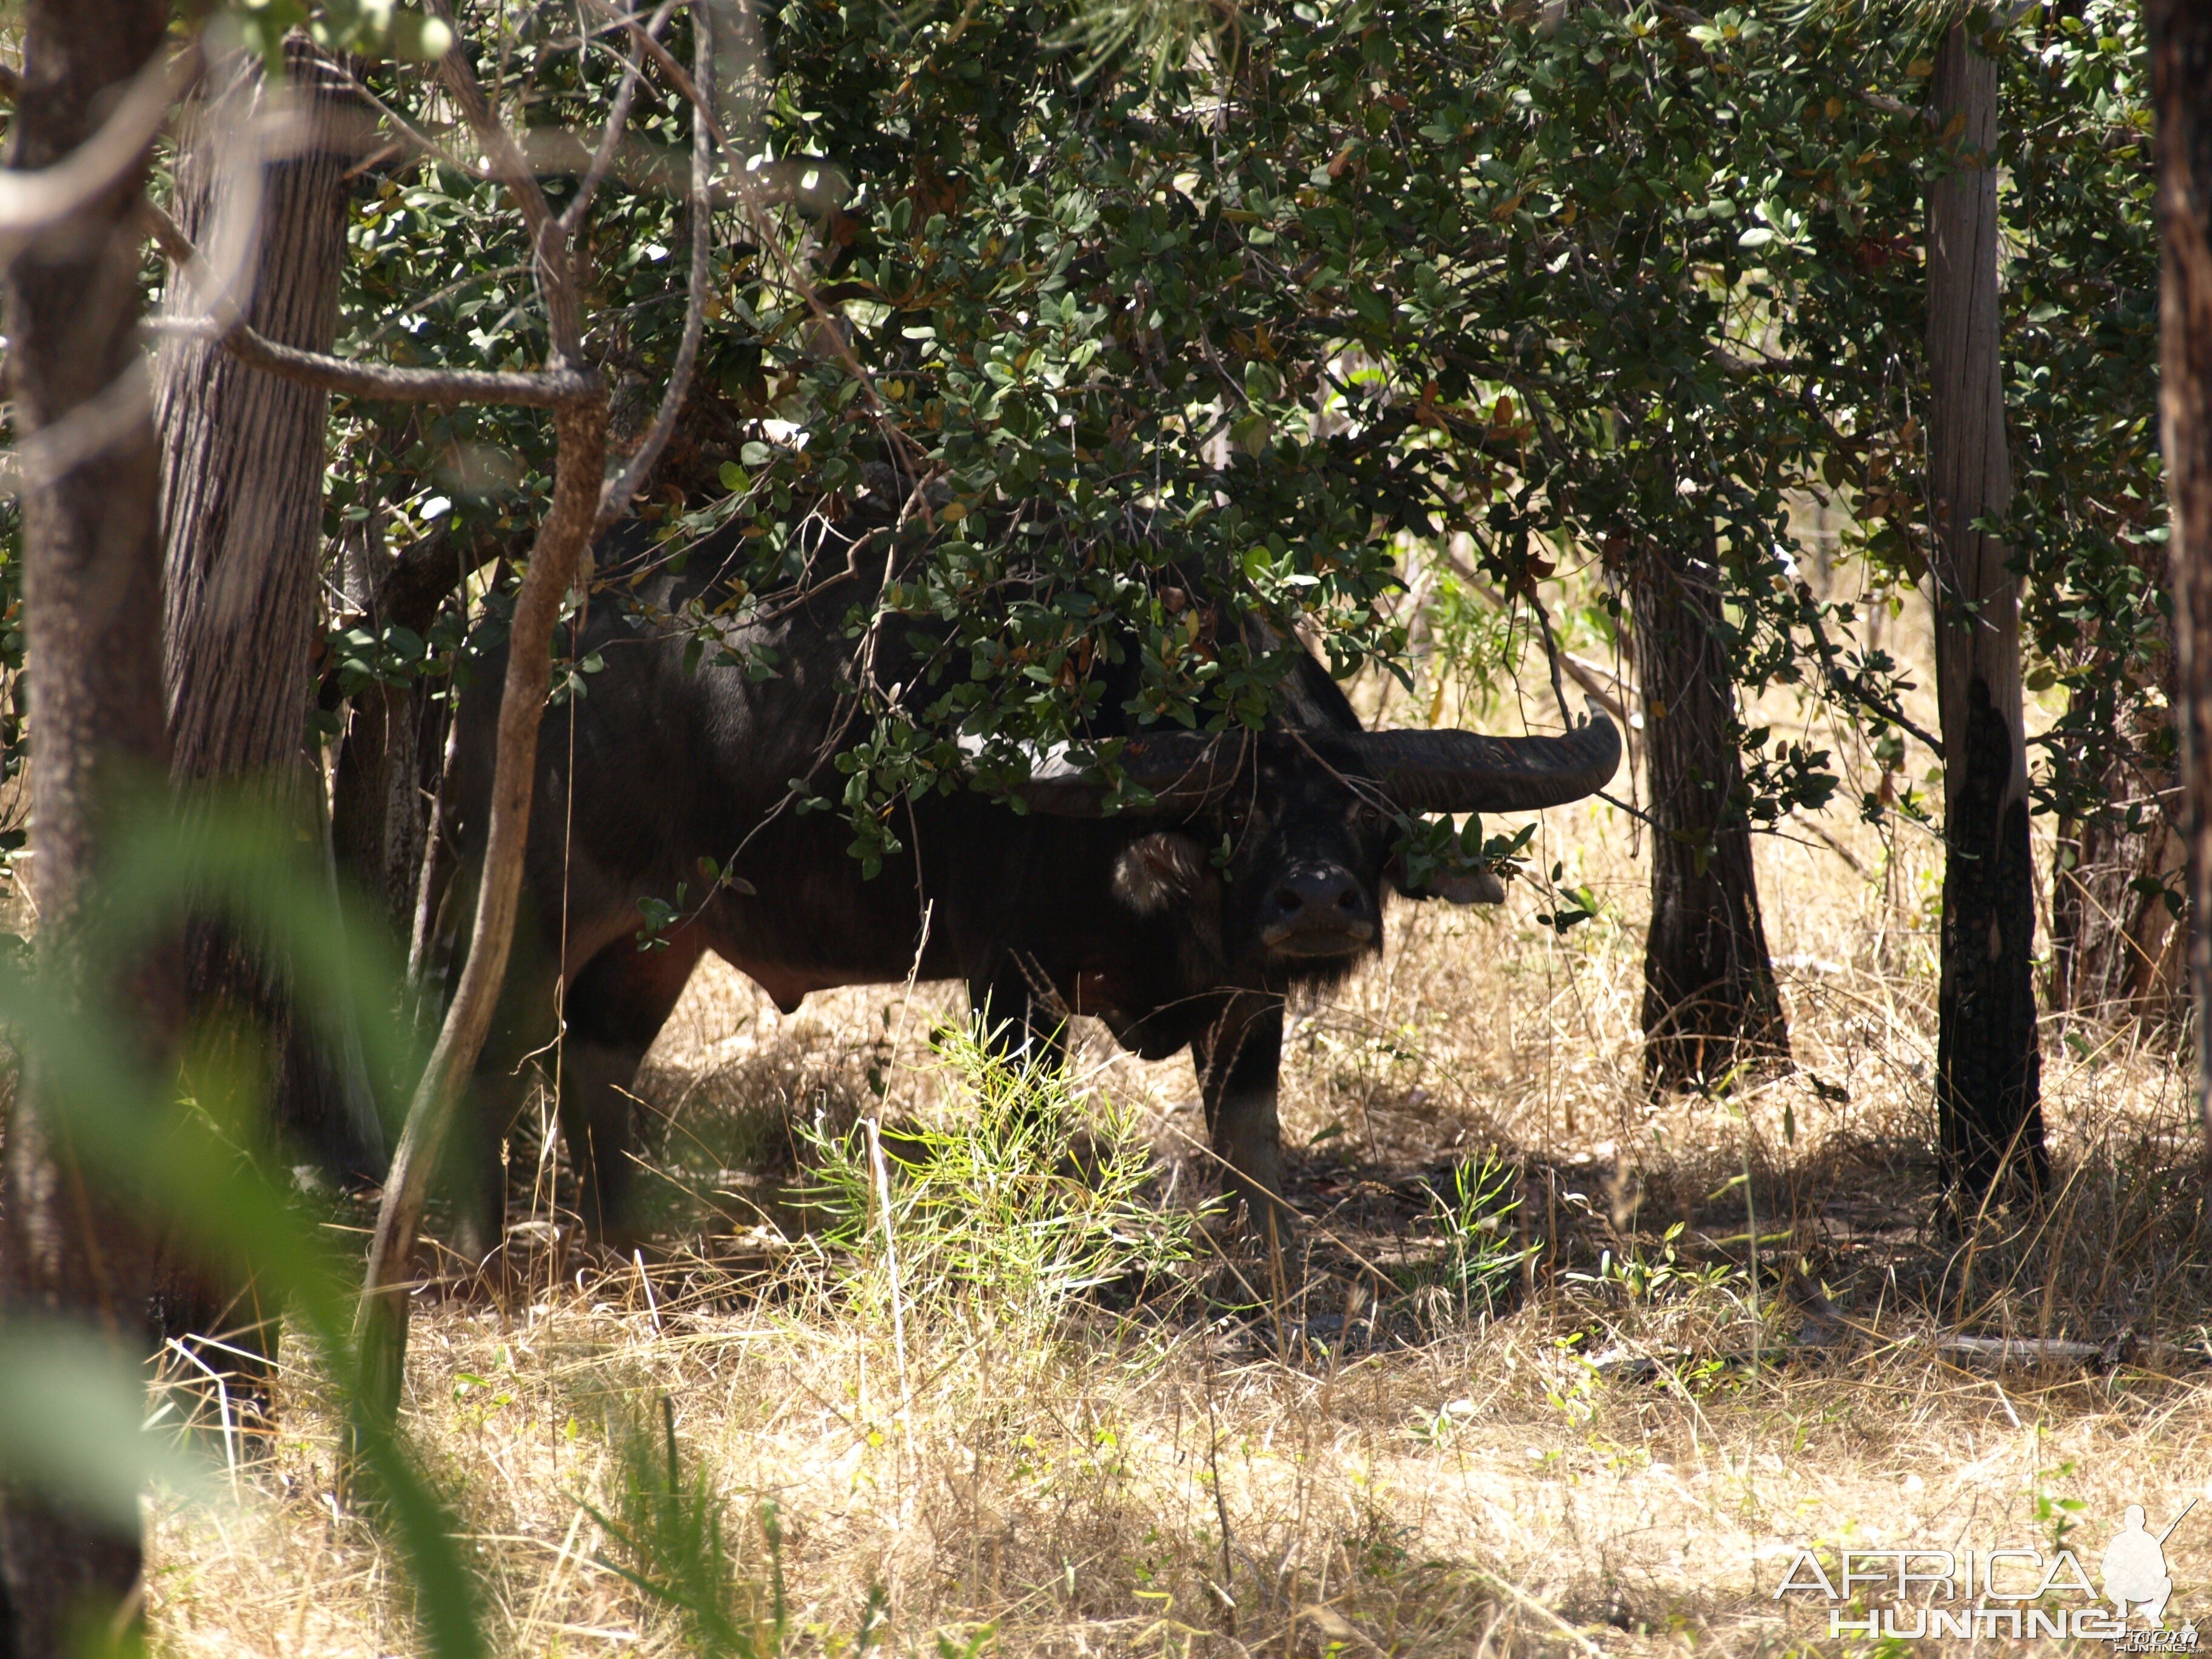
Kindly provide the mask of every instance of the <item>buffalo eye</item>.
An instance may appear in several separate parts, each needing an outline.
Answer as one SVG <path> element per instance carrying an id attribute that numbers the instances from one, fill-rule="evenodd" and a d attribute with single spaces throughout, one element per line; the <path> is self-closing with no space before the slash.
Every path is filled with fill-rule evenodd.
<path id="1" fill-rule="evenodd" d="M 1139 915 L 1152 915 L 1200 896 L 1214 880 L 1206 848 L 1194 837 L 1178 831 L 1161 831 L 1141 837 L 1122 851 L 1115 866 L 1113 886 L 1116 897 Z"/>

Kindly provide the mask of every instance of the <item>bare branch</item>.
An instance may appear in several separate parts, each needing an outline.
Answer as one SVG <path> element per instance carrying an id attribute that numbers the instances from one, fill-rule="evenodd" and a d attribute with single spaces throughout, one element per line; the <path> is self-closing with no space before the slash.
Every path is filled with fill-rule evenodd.
<path id="1" fill-rule="evenodd" d="M 251 366 L 294 381 L 352 397 L 452 407 L 472 403 L 562 410 L 587 404 L 601 394 L 602 380 L 596 373 L 559 368 L 539 373 L 422 369 L 360 363 L 276 343 L 241 323 L 220 336 L 224 348 Z"/>
<path id="2" fill-rule="evenodd" d="M 361 79 L 360 76 L 349 70 L 348 77 L 356 93 L 379 112 L 395 129 L 404 146 L 469 177 L 487 180 L 492 175 L 482 166 L 466 161 L 440 143 L 434 137 L 419 128 Z"/>
<path id="3" fill-rule="evenodd" d="M 418 1082 L 381 1198 L 355 1328 L 368 1410 L 386 1424 L 396 1414 L 404 1374 L 410 1266 L 431 1174 L 491 1023 L 506 970 L 518 908 L 530 822 L 539 727 L 551 684 L 551 637 L 592 532 L 604 463 L 605 402 L 597 392 L 590 401 L 563 407 L 556 417 L 557 454 L 552 507 L 538 532 L 511 621 L 480 885 L 466 960 L 430 1060 Z"/>
<path id="4" fill-rule="evenodd" d="M 690 200 L 691 244 L 686 313 L 679 345 L 654 422 L 618 475 L 602 489 L 594 534 L 602 533 L 628 512 L 632 500 L 649 478 L 668 442 L 693 378 L 703 328 L 706 300 L 711 285 L 712 218 L 710 181 L 715 148 L 706 112 L 714 93 L 714 43 L 711 9 L 702 7 L 693 11 L 696 85 L 703 96 L 694 106 Z"/>
<path id="5" fill-rule="evenodd" d="M 585 217 L 619 149 L 641 74 L 639 61 L 634 55 L 627 64 L 599 145 L 580 182 L 577 195 L 559 217 L 563 234 L 571 236 Z M 663 0 L 645 29 L 647 39 L 659 35 L 679 0 Z"/>
<path id="6" fill-rule="evenodd" d="M 562 410 L 587 402 L 600 394 L 601 379 L 596 373 L 559 368 L 537 373 L 412 368 L 355 362 L 271 342 L 236 316 L 234 307 L 230 319 L 162 319 L 149 325 L 151 331 L 212 337 L 241 361 L 264 372 L 340 395 L 451 407 L 471 403 Z M 165 256 L 204 283 L 207 264 L 188 236 L 166 211 L 149 201 L 141 210 Z"/>
<path id="7" fill-rule="evenodd" d="M 726 148 L 731 141 L 719 123 L 709 100 L 702 99 L 699 88 L 669 52 L 631 17 L 605 0 L 587 0 L 594 10 L 625 26 L 639 50 L 652 59 L 667 78 L 672 88 L 702 114 L 717 143 Z"/>
<path id="8" fill-rule="evenodd" d="M 767 217 L 758 189 L 731 140 L 715 117 L 711 99 L 702 95 L 700 87 L 658 43 L 641 39 L 638 45 L 669 79 L 672 88 L 690 102 L 725 153 L 731 167 L 731 193 L 753 228 L 758 245 L 778 268 L 783 278 L 814 314 L 841 365 L 858 384 L 869 414 L 881 434 L 907 455 L 916 472 L 925 470 L 926 457 L 884 404 L 871 374 L 853 351 L 841 325 L 842 319 L 830 310 L 817 285 L 788 254 Z M 630 18 L 615 9 L 607 0 L 586 0 L 597 11 L 629 25 L 635 38 L 642 34 Z M 926 502 L 921 508 L 926 521 L 931 517 Z"/>
<path id="9" fill-rule="evenodd" d="M 1548 617 L 1540 610 L 1554 684 L 1555 696 L 1565 713 L 1565 701 L 1556 678 L 1562 671 L 1626 730 L 1636 726 L 1617 691 L 1626 688 L 1613 676 L 1615 690 L 1607 690 L 1597 674 L 1570 653 L 1558 649 L 1551 634 Z M 1510 611 L 1510 603 L 1470 565 L 1446 549 L 1437 550 L 1443 562 L 1480 596 L 1500 611 Z"/>

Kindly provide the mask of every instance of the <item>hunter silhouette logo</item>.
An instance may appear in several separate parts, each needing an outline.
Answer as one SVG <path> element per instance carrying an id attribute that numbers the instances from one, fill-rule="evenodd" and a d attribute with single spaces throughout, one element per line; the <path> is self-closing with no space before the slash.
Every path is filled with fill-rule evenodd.
<path id="1" fill-rule="evenodd" d="M 1778 1600 L 1794 1594 L 1809 1594 L 1826 1602 L 1830 1637 L 1853 1635 L 1897 1640 L 1952 1638 L 2070 1638 L 2111 1642 L 2115 1652 L 2197 1652 L 2198 1632 L 2191 1620 L 2168 1630 L 2164 1617 L 2175 1589 L 2163 1547 L 2197 1502 L 2192 1498 L 2161 1532 L 2150 1531 L 2144 1506 L 2131 1504 L 2099 1561 L 2102 1600 L 2073 1549 L 2008 1545 L 1983 1551 L 1919 1548 L 1842 1549 L 1835 1553 L 1833 1577 L 1816 1551 L 1799 1548 L 1774 1595 Z"/>
<path id="2" fill-rule="evenodd" d="M 2124 1528 L 2107 1547 L 2101 1561 L 2101 1579 L 2106 1598 L 2113 1603 L 2120 1619 L 2126 1620 L 2133 1606 L 2154 1626 L 2164 1628 L 2163 1613 L 2173 1589 L 2163 1555 L 2163 1545 L 2196 1504 L 2194 1498 L 2163 1532 L 2153 1535 L 2146 1527 L 2146 1511 L 2141 1504 L 2131 1504 L 2125 1509 Z"/>

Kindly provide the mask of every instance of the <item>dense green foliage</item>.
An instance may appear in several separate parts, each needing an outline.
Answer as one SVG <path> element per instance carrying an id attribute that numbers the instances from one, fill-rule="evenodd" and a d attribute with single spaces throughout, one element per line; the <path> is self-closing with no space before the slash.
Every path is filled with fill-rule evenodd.
<path id="1" fill-rule="evenodd" d="M 1794 684 L 1849 712 L 1883 765 L 1902 757 L 1892 665 L 1864 624 L 1925 577 L 1919 195 L 1943 148 L 1917 112 L 1931 55 L 1923 28 L 1876 9 L 1800 26 L 1784 8 L 1496 10 L 1462 1 L 1253 7 L 1211 35 L 1171 9 L 1130 14 L 1118 57 L 1084 49 L 1120 15 L 1046 3 L 890 10 L 797 2 L 730 56 L 722 114 L 752 169 L 716 215 L 716 292 L 699 386 L 645 518 L 674 547 L 733 514 L 750 521 L 752 589 L 793 579 L 805 516 L 848 508 L 867 467 L 890 459 L 933 486 L 906 502 L 898 579 L 860 605 L 942 622 L 929 698 L 896 710 L 883 687 L 843 804 L 872 859 L 890 842 L 892 799 L 963 776 L 952 729 L 1049 744 L 1097 714 L 1109 681 L 1143 720 L 1257 721 L 1300 631 L 1340 669 L 1406 666 L 1406 548 L 1463 532 L 1491 586 L 1524 609 L 1545 592 L 1609 635 L 1624 566 L 1653 546 L 1717 535 L 1740 684 Z M 2066 699 L 2035 769 L 2040 805 L 2073 819 L 2148 791 L 2109 787 L 2107 744 L 2154 775 L 2169 762 L 2154 395 L 2154 271 L 2142 25 L 2124 3 L 2033 11 L 1990 42 L 2003 63 L 2008 396 L 2033 684 Z M 447 159 L 404 144 L 358 181 L 342 352 L 407 363 L 528 367 L 545 350 L 521 231 L 416 64 L 395 57 L 366 73 Z M 550 424 L 529 411 L 339 404 L 327 506 L 333 545 L 368 538 L 398 550 L 436 531 L 520 549 L 550 489 Z M 665 374 L 683 307 L 679 191 L 690 111 L 648 71 L 621 162 L 592 213 L 589 347 L 616 380 L 617 439 L 644 424 Z M 465 46 L 550 155 L 582 161 L 625 67 L 618 33 L 579 35 L 572 10 L 485 2 L 457 15 Z M 489 605 L 448 613 L 430 639 L 343 625 L 333 641 L 341 684 L 459 669 L 504 627 L 497 582 Z M 1818 748 L 1749 729 L 1743 813 L 1760 823 L 1829 799 L 1836 769 Z M 1449 573 L 1426 588 L 1430 635 L 1481 635 L 1480 669 L 1526 646 Z M 1863 808 L 1925 810 L 1912 776 L 1886 774 Z M 1840 508 L 1834 546 L 1798 535 L 1816 496 Z M 852 358 L 834 349 L 816 307 L 838 316 Z M 1249 609 L 1273 626 L 1244 634 L 1224 620 Z"/>
<path id="2" fill-rule="evenodd" d="M 1082 728 L 1112 682 L 1142 720 L 1258 721 L 1297 630 L 1323 644 L 1335 669 L 1403 665 L 1402 547 L 1462 532 L 1494 587 L 1527 605 L 1547 578 L 1608 632 L 1621 570 L 1651 546 L 1717 535 L 1740 684 L 1795 684 L 1849 712 L 1884 763 L 1900 756 L 1893 664 L 1866 641 L 1863 611 L 1924 577 L 1919 193 L 1945 149 L 1917 112 L 1931 52 L 1924 33 L 1876 12 L 1805 28 L 1776 9 L 1580 8 L 1540 17 L 1430 0 L 1400 6 L 1255 7 L 1225 33 L 1099 66 L 1066 46 L 1082 20 L 1050 6 L 972 4 L 957 14 L 792 3 L 767 19 L 751 192 L 718 224 L 718 311 L 687 437 L 647 517 L 676 544 L 734 513 L 750 521 L 753 589 L 794 578 L 806 514 L 846 510 L 871 465 L 891 459 L 934 486 L 905 502 L 897 579 L 856 605 L 941 624 L 925 708 L 895 708 L 883 687 L 844 801 L 871 858 L 891 842 L 890 802 L 963 775 L 952 730 L 1047 744 Z M 2064 684 L 2070 711 L 2038 774 L 2046 805 L 2080 814 L 2087 734 L 2141 727 L 2161 622 L 2144 573 L 2163 512 L 2151 428 L 2151 253 L 2141 43 L 2125 8 L 2094 5 L 1989 37 L 2007 67 L 2008 345 L 2021 491 L 2014 517 L 2041 684 Z M 543 351 L 519 239 L 487 185 L 410 159 L 379 181 L 357 217 L 353 349 L 415 362 L 529 363 Z M 468 534 L 527 526 L 547 489 L 546 440 L 534 416 L 357 410 L 334 474 L 334 514 L 380 516 L 396 541 L 450 510 Z M 684 227 L 665 188 L 689 112 L 647 83 L 635 118 L 651 155 L 598 210 L 592 347 L 647 401 L 673 349 Z M 621 62 L 605 39 L 580 46 L 567 13 L 510 8 L 463 21 L 486 70 L 503 64 L 539 130 L 591 137 Z M 1759 823 L 1825 803 L 1837 780 L 1820 749 L 1748 729 L 1743 812 Z M 1814 496 L 1840 507 L 1841 544 L 1808 549 L 1795 531 Z M 1892 779 L 1862 805 L 1923 810 L 1911 779 Z M 817 306 L 839 316 L 854 359 L 832 347 Z M 401 670 L 426 653 L 404 639 L 381 661 Z M 1224 623 L 1247 609 L 1273 624 L 1255 635 Z M 394 70 L 388 95 L 405 104 L 418 77 Z"/>

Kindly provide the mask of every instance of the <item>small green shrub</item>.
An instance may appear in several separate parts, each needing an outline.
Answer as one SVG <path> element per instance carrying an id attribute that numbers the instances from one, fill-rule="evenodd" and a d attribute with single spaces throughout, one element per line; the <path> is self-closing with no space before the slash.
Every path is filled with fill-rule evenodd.
<path id="1" fill-rule="evenodd" d="M 1441 1285 L 1463 1320 L 1493 1317 L 1505 1304 L 1516 1272 L 1541 1247 L 1516 1243 L 1510 1218 L 1522 1201 L 1517 1196 L 1508 1197 L 1513 1171 L 1486 1154 L 1480 1163 L 1462 1163 L 1454 1168 L 1450 1193 L 1431 1191 L 1429 1219 L 1442 1237 L 1443 1246 L 1437 1269 Z"/>
<path id="2" fill-rule="evenodd" d="M 1044 1330 L 1080 1299 L 1109 1285 L 1170 1274 L 1190 1259 L 1194 1215 L 1150 1202 L 1151 1149 L 1135 1115 L 1102 1096 L 1079 1100 L 1076 1083 L 1060 1065 L 1011 1060 L 990 1050 L 978 1029 L 945 1028 L 932 1045 L 954 1106 L 943 1126 L 902 1126 L 881 1132 L 879 1161 L 867 1121 L 841 1134 L 817 1125 L 805 1132 L 817 1177 L 808 1202 L 823 1223 L 812 1236 L 855 1305 L 879 1314 L 896 1306 L 907 1320 L 948 1319 L 972 1328 Z"/>

